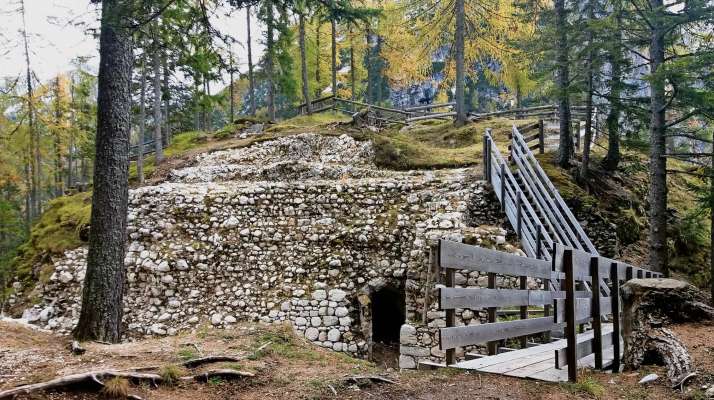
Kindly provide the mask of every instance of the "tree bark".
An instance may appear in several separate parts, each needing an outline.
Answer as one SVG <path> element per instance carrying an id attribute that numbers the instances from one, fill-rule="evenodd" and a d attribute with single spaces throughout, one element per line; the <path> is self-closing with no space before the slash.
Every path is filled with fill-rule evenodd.
<path id="1" fill-rule="evenodd" d="M 356 101 L 356 69 L 355 71 L 356 65 L 354 57 L 354 48 L 352 32 L 352 25 L 350 25 L 350 77 L 351 99 L 352 101 Z"/>
<path id="2" fill-rule="evenodd" d="M 32 75 L 29 52 L 29 42 L 26 24 L 26 17 L 25 0 L 20 0 L 20 9 L 23 25 L 22 30 L 26 68 L 27 111 L 28 121 L 29 149 L 29 166 L 28 170 L 30 175 L 29 200 L 29 219 L 30 221 L 40 214 L 39 188 L 40 182 L 40 175 L 39 171 L 40 165 L 39 138 L 39 134 L 35 128 Z"/>
<path id="3" fill-rule="evenodd" d="M 247 41 L 248 63 L 249 87 L 249 98 L 250 102 L 249 113 L 251 115 L 255 115 L 256 110 L 255 91 L 255 85 L 253 71 L 252 49 L 251 38 L 251 31 L 250 26 L 251 22 L 250 17 L 250 7 L 246 7 L 247 31 Z"/>
<path id="4" fill-rule="evenodd" d="M 316 97 L 319 97 L 320 77 L 321 79 L 320 72 L 320 60 L 321 52 L 320 54 L 321 49 L 320 40 L 321 26 L 320 19 L 316 18 L 316 39 L 315 62 L 316 67 L 315 70 L 315 79 L 318 87 L 316 89 Z"/>
<path id="5" fill-rule="evenodd" d="M 61 93 L 60 78 L 58 75 L 55 79 L 54 91 L 55 101 L 55 119 L 56 131 L 54 137 L 54 146 L 55 158 L 54 163 L 55 197 L 61 196 L 64 191 L 62 175 L 62 162 L 61 143 L 60 132 L 63 116 L 61 102 Z"/>
<path id="6" fill-rule="evenodd" d="M 235 119 L 234 109 L 235 105 L 234 92 L 234 69 L 233 56 L 231 51 L 230 58 L 230 65 L 229 69 L 230 81 L 229 87 L 230 103 L 230 123 L 232 123 Z"/>
<path id="7" fill-rule="evenodd" d="M 96 153 L 89 239 L 89 249 L 82 295 L 82 306 L 78 324 L 73 333 L 78 340 L 97 340 L 116 342 L 120 341 L 126 271 L 124 264 L 128 203 L 129 138 L 130 126 L 130 87 L 133 56 L 132 52 L 131 33 L 126 30 L 126 3 L 119 0 L 103 0 L 102 7 L 100 42 L 100 61 L 98 83 Z"/>
<path id="8" fill-rule="evenodd" d="M 456 72 L 455 93 L 456 110 L 455 125 L 460 126 L 464 125 L 466 121 L 465 100 L 464 102 L 465 80 L 464 51 L 465 19 L 465 0 L 455 0 L 455 8 L 454 10 L 456 22 L 454 43 L 455 43 L 454 55 Z"/>
<path id="9" fill-rule="evenodd" d="M 144 58 L 142 58 L 141 65 L 140 107 L 139 122 L 139 139 L 137 143 L 137 173 L 139 184 L 143 184 L 145 179 L 143 170 L 144 158 L 144 144 L 146 136 L 146 71 Z"/>
<path id="10" fill-rule="evenodd" d="M 163 106 L 162 113 L 163 131 L 164 131 L 163 135 L 164 141 L 168 146 L 171 142 L 171 135 L 169 119 L 170 95 L 170 81 L 169 83 L 170 74 L 166 52 L 162 52 L 162 63 L 163 79 L 162 92 Z"/>
<path id="11" fill-rule="evenodd" d="M 274 65 L 274 17 L 272 1 L 268 0 L 265 2 L 266 12 L 267 37 L 266 40 L 266 72 L 268 87 L 268 117 L 270 121 L 274 121 L 276 119 L 275 98 Z"/>
<path id="12" fill-rule="evenodd" d="M 594 8 L 595 7 L 594 0 L 588 0 L 588 13 L 587 41 L 589 48 L 586 63 L 586 97 L 585 101 L 586 111 L 585 132 L 582 151 L 582 160 L 580 172 L 580 181 L 584 183 L 587 182 L 589 173 L 590 155 L 590 150 L 592 139 L 593 102 L 593 93 L 594 89 L 593 84 L 594 66 L 593 33 L 593 29 L 592 25 L 595 21 Z"/>
<path id="13" fill-rule="evenodd" d="M 664 41 L 665 29 L 661 24 L 652 24 L 650 32 L 650 70 L 652 77 L 650 81 L 650 110 L 651 114 L 650 129 L 650 157 L 649 170 L 650 185 L 648 198 L 650 206 L 650 239 L 649 243 L 650 253 L 649 265 L 651 269 L 667 274 L 667 195 L 666 178 L 665 137 L 666 128 L 665 123 L 666 106 L 665 101 L 665 85 L 664 78 L 661 74 L 664 67 Z M 663 0 L 650 0 L 650 6 L 657 16 L 662 17 Z"/>
<path id="14" fill-rule="evenodd" d="M 309 88 L 307 65 L 307 55 L 305 37 L 305 21 L 304 14 L 300 13 L 299 16 L 299 42 L 301 66 L 302 93 L 306 106 L 306 114 L 312 114 L 312 106 L 310 101 Z"/>
<path id="15" fill-rule="evenodd" d="M 337 58 L 336 35 L 336 23 L 333 17 L 331 21 L 331 59 L 332 81 L 332 94 L 337 97 Z"/>
<path id="16" fill-rule="evenodd" d="M 574 152 L 573 138 L 571 132 L 571 119 L 569 99 L 569 76 L 567 32 L 567 19 L 565 7 L 565 0 L 555 0 L 554 4 L 556 16 L 555 20 L 557 40 L 556 47 L 557 76 L 556 78 L 560 132 L 559 137 L 559 144 L 557 162 L 562 168 L 568 168 Z"/>
<path id="17" fill-rule="evenodd" d="M 370 26 L 368 25 L 366 28 L 366 34 L 367 50 L 365 56 L 366 60 L 367 72 L 367 89 L 365 95 L 365 103 L 372 103 L 374 96 L 374 66 L 372 61 L 373 51 L 372 49 L 373 45 L 372 35 Z"/>
<path id="18" fill-rule="evenodd" d="M 158 36 L 155 40 L 155 48 L 152 55 L 153 65 L 153 87 L 154 93 L 153 110 L 155 157 L 155 162 L 157 166 L 164 160 L 163 151 L 162 128 L 162 115 L 161 92 L 161 79 L 160 56 L 160 52 L 158 48 Z"/>
<path id="19" fill-rule="evenodd" d="M 615 171 L 619 165 L 620 159 L 620 134 L 619 123 L 621 108 L 621 103 L 620 99 L 622 88 L 622 48 L 621 43 L 622 39 L 619 4 L 615 11 L 616 15 L 617 26 L 613 35 L 614 36 L 611 50 L 609 52 L 609 61 L 611 68 L 611 75 L 609 95 L 610 107 L 606 120 L 606 125 L 608 132 L 608 151 L 602 163 L 603 167 L 609 171 Z"/>

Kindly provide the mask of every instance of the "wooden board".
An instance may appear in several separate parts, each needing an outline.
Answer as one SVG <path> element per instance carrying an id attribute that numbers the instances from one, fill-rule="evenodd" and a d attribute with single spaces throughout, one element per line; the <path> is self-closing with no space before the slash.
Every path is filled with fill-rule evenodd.
<path id="1" fill-rule="evenodd" d="M 491 323 L 469 326 L 441 328 L 439 332 L 441 350 L 452 349 L 457 347 L 485 343 L 491 341 L 528 335 L 549 331 L 556 327 L 551 316 L 530 319 Z"/>
<path id="2" fill-rule="evenodd" d="M 587 337 L 579 337 L 582 335 L 578 335 L 577 350 L 577 359 L 581 359 L 589 355 L 594 353 L 593 344 L 594 346 L 594 335 Z M 561 368 L 567 365 L 567 356 L 568 348 L 564 348 L 555 350 L 555 368 Z M 606 333 L 604 330 L 602 337 L 602 348 L 605 349 L 612 347 L 614 340 L 614 333 L 611 328 Z"/>
<path id="3" fill-rule="evenodd" d="M 506 275 L 535 277 L 551 279 L 551 263 L 547 261 L 523 257 L 516 255 L 494 250 L 486 249 L 479 247 L 441 239 L 440 244 L 440 264 L 442 268 L 460 269 L 496 273 Z"/>
<path id="4" fill-rule="evenodd" d="M 439 288 L 439 309 L 442 310 L 454 308 L 469 308 L 474 309 L 492 307 L 509 307 L 551 304 L 552 300 L 551 292 L 546 290 L 493 289 L 479 288 Z"/>

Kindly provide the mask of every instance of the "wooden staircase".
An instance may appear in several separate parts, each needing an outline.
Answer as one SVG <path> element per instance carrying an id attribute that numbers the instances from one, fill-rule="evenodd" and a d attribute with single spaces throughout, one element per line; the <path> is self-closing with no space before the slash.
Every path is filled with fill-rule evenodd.
<path id="1" fill-rule="evenodd" d="M 515 125 L 512 129 L 510 146 L 510 157 L 506 158 L 501 155 L 489 131 L 484 136 L 484 178 L 493 186 L 502 209 L 519 237 L 523 249 L 529 257 L 550 260 L 556 243 L 597 255 L 597 251 L 580 224 L 563 200 L 558 191 L 543 170 L 526 140 Z"/>

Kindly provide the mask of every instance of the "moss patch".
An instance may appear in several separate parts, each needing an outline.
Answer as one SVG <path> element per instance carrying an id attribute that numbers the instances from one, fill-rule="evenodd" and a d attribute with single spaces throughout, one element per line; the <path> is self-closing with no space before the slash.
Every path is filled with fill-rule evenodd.
<path id="1" fill-rule="evenodd" d="M 482 158 L 483 146 L 483 136 L 487 129 L 491 129 L 493 138 L 500 144 L 502 153 L 507 150 L 507 138 L 513 124 L 524 125 L 535 121 L 527 120 L 516 121 L 500 118 L 469 124 L 462 127 L 455 127 L 451 121 L 425 121 L 407 129 L 402 129 L 398 127 L 387 129 L 379 133 L 368 132 L 352 133 L 353 137 L 359 140 L 372 140 L 375 146 L 375 163 L 382 168 L 398 170 L 445 168 L 463 167 L 479 164 Z"/>
<path id="2" fill-rule="evenodd" d="M 308 128 L 317 128 L 326 125 L 333 124 L 337 122 L 348 122 L 352 118 L 341 112 L 322 112 L 310 115 L 302 115 L 287 119 L 266 129 L 265 132 L 276 132 L 295 131 L 296 134 L 300 131 L 306 131 L 311 130 Z"/>
<path id="3" fill-rule="evenodd" d="M 60 255 L 67 250 L 76 248 L 83 244 L 87 239 L 91 210 L 91 192 L 86 192 L 68 196 L 62 196 L 52 200 L 48 203 L 48 207 L 31 229 L 30 237 L 28 241 L 20 247 L 14 265 L 19 279 L 26 282 L 32 279 L 37 274 L 37 278 L 46 278 L 52 271 L 41 267 L 39 272 L 33 271 L 33 266 L 42 265 L 49 260 L 48 255 Z"/>

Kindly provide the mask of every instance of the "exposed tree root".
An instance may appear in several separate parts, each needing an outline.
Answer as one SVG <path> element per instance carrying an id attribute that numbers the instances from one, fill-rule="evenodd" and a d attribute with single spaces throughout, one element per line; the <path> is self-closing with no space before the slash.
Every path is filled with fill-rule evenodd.
<path id="1" fill-rule="evenodd" d="M 103 370 L 69 375 L 39 383 L 25 385 L 3 391 L 0 392 L 0 399 L 9 399 L 21 394 L 28 394 L 34 392 L 67 387 L 75 385 L 84 385 L 89 384 L 100 387 L 104 386 L 103 380 L 116 377 L 125 378 L 134 381 L 148 381 L 155 385 L 163 380 L 161 376 L 156 374 L 151 374 L 130 372 L 111 370 Z"/>
<path id="2" fill-rule="evenodd" d="M 205 364 L 219 362 L 236 362 L 246 358 L 245 356 L 238 357 L 232 356 L 206 356 L 185 361 L 181 365 L 187 368 L 194 368 Z"/>
<path id="3" fill-rule="evenodd" d="M 251 377 L 255 376 L 253 373 L 231 369 L 216 369 L 214 370 L 210 370 L 204 373 L 191 376 L 182 377 L 181 380 L 192 380 L 200 382 L 206 382 L 215 377 L 220 378 L 227 379 L 231 379 Z"/>

